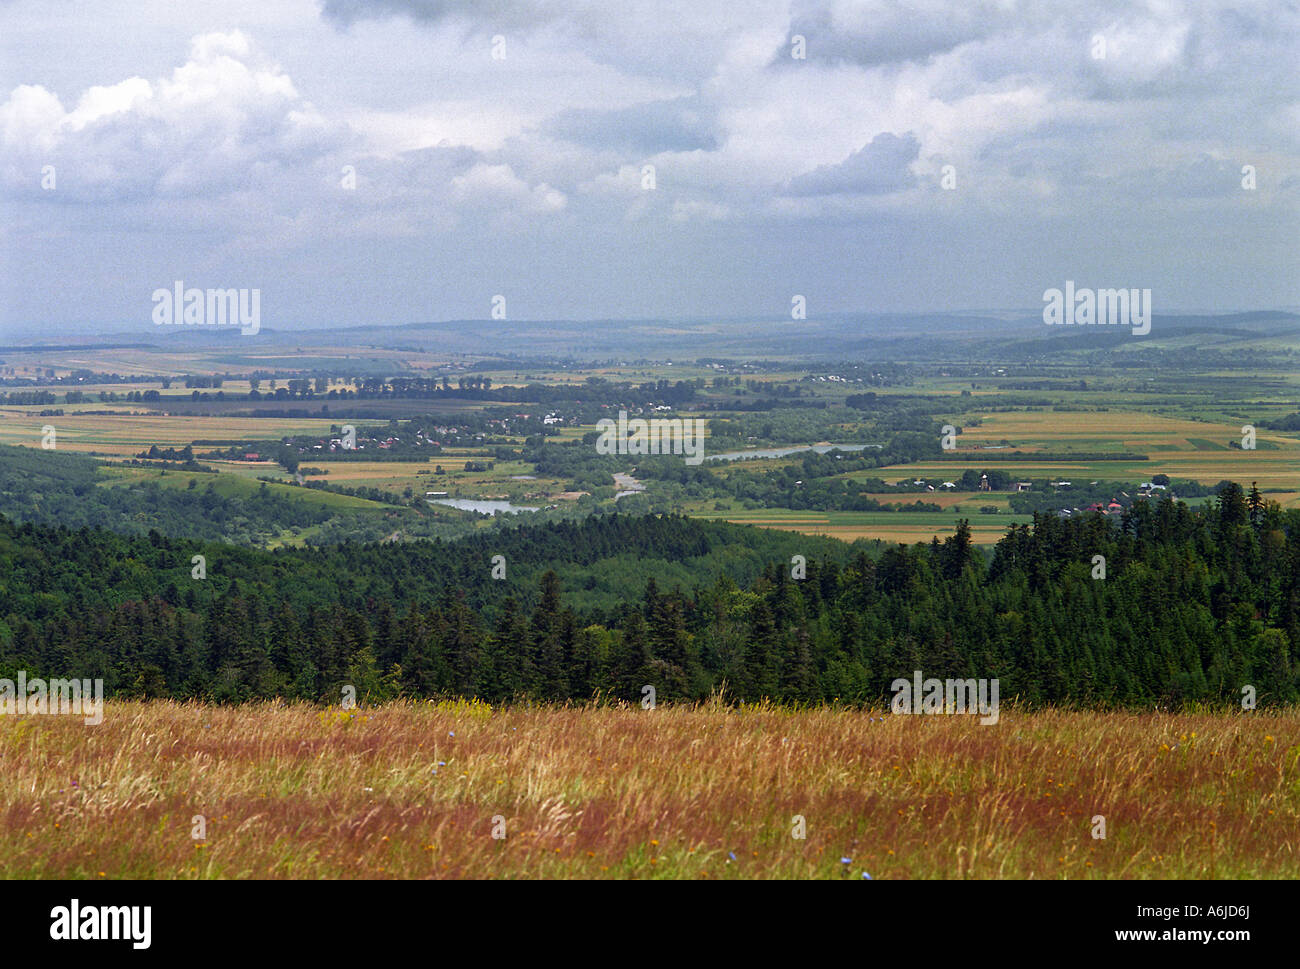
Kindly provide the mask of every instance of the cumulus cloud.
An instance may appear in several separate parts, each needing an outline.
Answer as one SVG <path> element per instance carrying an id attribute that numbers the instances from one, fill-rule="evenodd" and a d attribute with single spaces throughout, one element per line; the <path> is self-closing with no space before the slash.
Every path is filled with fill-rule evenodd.
<path id="1" fill-rule="evenodd" d="M 402 238 L 424 230 L 450 231 L 466 213 L 542 217 L 564 210 L 568 197 L 543 179 L 521 177 L 506 161 L 486 161 L 484 153 L 464 144 L 376 153 L 362 132 L 318 109 L 301 94 L 292 78 L 241 31 L 201 34 L 192 39 L 187 60 L 166 76 L 151 81 L 138 77 L 87 88 L 70 108 L 42 85 L 19 85 L 0 106 L 0 167 L 5 191 L 17 198 L 61 204 L 82 201 L 150 206 L 193 227 L 207 226 L 235 234 L 236 245 L 255 250 L 354 233 Z M 42 172 L 53 170 L 57 192 L 41 191 Z M 137 214 L 119 215 L 119 229 L 135 225 Z"/>
<path id="2" fill-rule="evenodd" d="M 459 203 L 480 206 L 495 210 L 499 208 L 521 209 L 537 212 L 555 212 L 564 208 L 566 201 L 564 194 L 543 183 L 531 187 L 517 176 L 508 165 L 477 164 L 466 173 L 451 179 L 451 197 Z"/>
<path id="3" fill-rule="evenodd" d="M 278 166 L 299 166 L 345 142 L 344 127 L 327 121 L 296 89 L 288 76 L 254 49 L 248 37 L 238 31 L 194 37 L 188 60 L 166 77 L 151 81 L 138 77 L 86 90 L 71 109 L 66 109 L 58 96 L 39 85 L 19 86 L 0 107 L 0 149 L 7 188 L 35 187 L 36 174 L 44 165 L 54 165 L 63 198 L 117 199 L 177 196 L 191 198 L 225 193 L 248 183 L 254 169 Z"/>
<path id="4" fill-rule="evenodd" d="M 902 190 L 914 184 L 915 178 L 909 167 L 917 158 L 920 146 L 915 136 L 910 133 L 900 137 L 888 131 L 875 136 L 871 141 L 839 164 L 819 167 L 790 181 L 787 194 L 809 196 L 840 194 L 876 194 Z"/>

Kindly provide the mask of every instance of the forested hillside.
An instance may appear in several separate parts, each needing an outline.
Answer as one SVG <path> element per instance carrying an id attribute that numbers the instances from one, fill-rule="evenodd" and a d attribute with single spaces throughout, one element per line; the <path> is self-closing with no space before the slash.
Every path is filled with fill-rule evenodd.
<path id="1" fill-rule="evenodd" d="M 965 527 L 946 542 L 887 549 L 877 560 L 829 540 L 672 517 L 599 516 L 584 522 L 514 528 L 460 542 L 341 546 L 274 553 L 149 536 L 0 523 L 0 674 L 103 677 L 109 692 L 234 700 L 275 695 L 337 701 L 344 683 L 371 697 L 458 695 L 586 700 L 598 691 L 631 699 L 652 683 L 661 702 L 702 697 L 723 686 L 735 698 L 858 702 L 885 697 L 891 680 L 920 668 L 928 676 L 999 677 L 1002 698 L 1096 704 L 1238 700 L 1242 686 L 1253 685 L 1262 702 L 1296 699 L 1300 620 L 1300 519 L 1232 486 L 1202 512 L 1171 502 L 1140 502 L 1118 521 L 1100 516 L 1070 521 L 1043 516 L 1008 533 L 989 560 L 971 545 Z M 806 578 L 791 579 L 792 554 L 807 557 Z M 205 555 L 207 578 L 191 579 L 192 556 Z M 495 555 L 503 556 L 507 578 L 489 579 Z M 1106 557 L 1106 578 L 1094 578 L 1094 555 Z"/>
<path id="2" fill-rule="evenodd" d="M 149 481 L 109 486 L 96 459 L 78 454 L 0 446 L 0 514 L 23 521 L 143 533 L 152 528 L 187 537 L 250 544 L 276 536 L 284 530 L 320 524 L 333 516 L 329 509 L 267 487 L 249 487 L 237 498 L 216 491 L 217 474 L 198 476 L 209 480 L 189 488 L 171 488 Z"/>

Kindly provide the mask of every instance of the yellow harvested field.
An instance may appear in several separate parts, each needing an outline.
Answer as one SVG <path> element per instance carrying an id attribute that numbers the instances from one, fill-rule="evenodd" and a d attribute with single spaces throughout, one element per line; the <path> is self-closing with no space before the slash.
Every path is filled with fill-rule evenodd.
<path id="1" fill-rule="evenodd" d="M 133 456 L 151 445 L 182 447 L 195 440 L 277 440 L 289 434 L 327 434 L 333 422 L 328 419 L 290 418 L 270 420 L 257 418 L 172 416 L 149 413 L 103 415 L 66 413 L 62 416 L 39 417 L 39 408 L 31 407 L 0 407 L 0 443 L 40 447 L 43 425 L 55 426 L 57 449 L 84 452 L 92 451 L 124 457 Z"/>
<path id="2" fill-rule="evenodd" d="M 385 481 L 395 481 L 400 478 L 415 476 L 417 471 L 429 471 L 436 465 L 441 465 L 446 471 L 457 471 L 462 469 L 467 459 L 461 458 L 432 457 L 426 462 L 388 462 L 350 461 L 346 462 L 319 460 L 313 462 L 311 455 L 303 455 L 303 466 L 320 468 L 329 472 L 325 479 L 330 482 Z M 420 475 L 420 481 L 430 481 L 430 490 L 436 490 L 432 484 L 438 480 L 434 475 Z M 316 477 L 308 475 L 309 479 Z"/>
<path id="3" fill-rule="evenodd" d="M 963 427 L 958 443 L 987 442 L 996 443 L 1004 437 L 1017 444 L 1016 437 L 1040 437 L 1054 441 L 1085 440 L 1104 438 L 1114 441 L 1133 440 L 1157 441 L 1180 437 L 1222 439 L 1225 444 L 1228 440 L 1240 438 L 1240 425 L 1232 427 L 1199 421 L 1174 419 L 1133 411 L 1112 410 L 1103 412 L 1072 412 L 1040 411 L 985 414 L 980 426 Z"/>
<path id="4" fill-rule="evenodd" d="M 964 427 L 958 439 L 959 450 L 963 451 L 977 444 L 996 445 L 1005 439 L 1016 449 L 1109 449 L 1125 451 L 1176 450 L 1197 450 L 1193 440 L 1206 441 L 1223 448 L 1241 440 L 1241 423 L 1225 424 L 1170 418 L 1133 411 L 1114 410 L 1103 412 L 1028 412 L 985 414 L 979 426 Z M 1281 433 L 1258 427 L 1257 440 L 1272 442 L 1283 448 L 1297 448 L 1296 440 Z M 1090 448 L 1095 443 L 1105 447 Z"/>
<path id="5" fill-rule="evenodd" d="M 955 534 L 955 523 L 951 526 L 927 524 L 896 524 L 883 525 L 861 524 L 830 524 L 826 522 L 791 520 L 769 520 L 737 518 L 727 520 L 742 524 L 749 524 L 812 535 L 831 537 L 848 542 L 862 539 L 904 543 L 927 542 L 934 537 L 944 538 Z M 972 539 L 976 544 L 989 545 L 995 544 L 1004 537 L 1011 522 L 1006 519 L 990 524 L 972 518 L 970 522 Z"/>

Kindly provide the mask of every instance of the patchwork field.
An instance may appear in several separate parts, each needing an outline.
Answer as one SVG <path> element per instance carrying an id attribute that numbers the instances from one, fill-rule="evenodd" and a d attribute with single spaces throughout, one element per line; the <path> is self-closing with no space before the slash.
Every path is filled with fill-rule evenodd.
<path id="1" fill-rule="evenodd" d="M 1101 413 L 1014 412 L 988 414 L 979 427 L 965 427 L 958 439 L 959 466 L 1003 470 L 1014 477 L 1055 477 L 1143 481 L 1158 473 L 1212 485 L 1224 479 L 1258 483 L 1261 488 L 1300 489 L 1300 441 L 1279 432 L 1257 429 L 1257 450 L 1243 450 L 1228 444 L 1241 441 L 1241 425 L 1220 425 L 1134 413 L 1113 411 Z M 1040 451 L 1059 453 L 1065 450 L 1148 454 L 1149 461 L 1008 460 L 1004 455 L 1016 449 L 1029 453 Z M 916 477 L 951 478 L 954 465 L 948 462 L 923 461 L 884 469 L 885 474 L 911 474 Z M 1003 450 L 978 449 L 972 445 L 996 446 L 1005 440 L 1012 446 Z"/>
<path id="2" fill-rule="evenodd" d="M 0 755 L 8 767 L 0 795 L 0 876 L 7 878 L 497 878 L 544 877 L 709 879 L 1120 878 L 1300 878 L 1300 713 L 1019 713 L 1004 703 L 997 723 L 982 727 L 974 716 L 893 716 L 882 710 L 633 707 L 497 709 L 466 702 L 399 704 L 347 711 L 281 703 L 222 707 L 151 701 L 108 703 L 99 727 L 72 716 L 0 717 Z"/>
<path id="3" fill-rule="evenodd" d="M 1041 478 L 1046 477 L 1091 480 L 1147 481 L 1154 475 L 1162 473 L 1176 479 L 1188 479 L 1211 485 L 1225 479 L 1257 484 L 1262 488 L 1300 489 L 1300 452 L 1232 451 L 1212 456 L 1202 451 L 1151 453 L 1151 461 L 999 461 L 992 452 L 983 452 L 971 458 L 970 465 L 982 470 L 999 469 L 1016 478 Z M 884 476 L 910 474 L 918 477 L 939 478 L 952 473 L 953 463 L 921 461 L 904 465 L 895 465 L 880 470 Z"/>
<path id="4" fill-rule="evenodd" d="M 912 385 L 879 389 L 881 396 L 923 395 L 997 397 L 999 409 L 975 410 L 950 418 L 963 428 L 955 461 L 923 461 L 848 473 L 854 479 L 951 481 L 967 468 L 1005 471 L 1013 480 L 1052 478 L 1140 483 L 1159 473 L 1212 485 L 1224 479 L 1257 484 L 1285 507 L 1300 506 L 1300 439 L 1259 428 L 1256 451 L 1229 446 L 1240 441 L 1243 419 L 1230 414 L 1259 411 L 1259 421 L 1290 411 L 1295 382 L 1279 376 L 1263 387 L 1228 376 L 1176 381 L 1093 376 L 1088 390 L 1052 391 L 1065 411 L 1042 407 L 1043 391 L 1016 388 L 1012 377 L 969 379 L 934 375 Z M 0 442 L 38 447 L 44 424 L 56 426 L 58 449 L 130 459 L 151 444 L 178 448 L 197 440 L 268 442 L 296 434 L 324 436 L 340 422 L 374 426 L 402 413 L 420 413 L 427 401 L 366 401 L 367 416 L 346 416 L 350 403 L 335 400 L 328 418 L 187 416 L 188 392 L 172 386 L 171 415 L 126 402 L 61 405 L 64 415 L 41 417 L 39 407 L 0 406 Z M 1028 520 L 1009 513 L 1009 493 L 932 492 L 899 494 L 875 490 L 868 496 L 900 509 L 919 501 L 940 506 L 945 512 L 793 512 L 782 507 L 740 511 L 732 500 L 681 498 L 673 506 L 690 514 L 838 538 L 910 543 L 953 534 L 958 518 L 969 517 L 976 542 L 989 545 L 1001 538 L 1009 524 Z M 380 489 L 403 499 L 445 490 L 455 497 L 553 503 L 594 487 L 589 476 L 579 488 L 568 477 L 539 475 L 531 463 L 496 460 L 493 447 L 462 446 L 428 458 L 397 461 L 334 461 L 309 451 L 300 456 L 308 479 L 333 487 Z M 702 397 L 726 410 L 732 385 L 715 386 L 707 368 L 657 365 L 581 369 L 489 369 L 495 386 L 540 381 L 553 385 L 580 385 L 588 379 L 674 380 L 703 378 Z M 815 424 L 818 438 L 862 440 L 875 435 L 869 419 L 838 405 L 847 394 L 862 390 L 846 383 L 805 382 L 793 371 L 747 375 L 745 387 L 786 384 L 829 400 L 835 407 Z M 801 455 L 705 464 L 709 473 L 724 480 L 801 466 Z M 293 480 L 289 474 L 271 461 L 208 461 L 224 478 Z M 731 438 L 705 448 L 708 454 L 733 449 L 744 439 L 760 450 L 773 443 L 752 437 L 763 425 L 734 429 Z M 1202 409 L 1196 402 L 1215 388 L 1238 395 L 1253 389 L 1264 403 L 1219 403 Z M 1148 461 L 1073 460 L 1059 455 L 1069 453 L 1146 453 Z M 479 400 L 449 399 L 435 404 L 453 422 L 455 414 L 488 406 Z M 555 442 L 571 443 L 596 428 L 591 424 L 561 426 Z M 155 351 L 145 372 L 166 373 L 171 358 Z M 286 410 L 319 404 L 279 400 L 258 406 Z M 1037 460 L 1008 460 L 1013 450 L 1045 456 Z M 491 470 L 465 471 L 469 461 L 494 462 Z M 231 394 L 244 393 L 249 382 L 230 379 Z M 102 384 L 97 387 L 122 394 L 134 385 Z M 219 369 L 223 359 L 215 351 L 203 365 Z M 249 357 L 243 363 L 269 366 L 275 360 Z M 333 350 L 316 348 L 308 356 L 331 357 Z M 717 412 L 700 410 L 688 416 L 719 417 Z M 650 481 L 648 498 L 663 493 Z M 613 487 L 596 499 L 611 501 Z M 157 381 L 133 387 L 158 389 Z M 999 514 L 981 514 L 991 505 Z"/>

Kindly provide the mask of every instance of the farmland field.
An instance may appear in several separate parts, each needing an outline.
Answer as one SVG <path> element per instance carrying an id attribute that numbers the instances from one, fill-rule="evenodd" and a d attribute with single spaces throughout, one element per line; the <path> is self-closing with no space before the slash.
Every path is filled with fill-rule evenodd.
<path id="1" fill-rule="evenodd" d="M 141 411 L 136 413 L 88 414 L 67 413 L 52 421 L 57 431 L 57 447 L 70 451 L 93 452 L 128 459 L 153 444 L 181 447 L 196 440 L 227 439 L 272 440 L 289 433 L 328 435 L 332 421 L 291 417 L 273 421 L 250 418 L 190 417 Z M 0 443 L 40 447 L 43 426 L 51 423 L 51 418 L 28 415 L 25 409 L 6 408 L 0 427 Z"/>
<path id="2" fill-rule="evenodd" d="M 967 503 L 973 507 L 971 513 L 964 515 L 955 513 L 873 512 L 838 511 L 821 513 L 771 509 L 748 512 L 699 512 L 696 517 L 711 519 L 716 518 L 732 522 L 833 537 L 845 541 L 861 539 L 908 543 L 926 541 L 935 536 L 942 538 L 954 535 L 959 518 L 968 517 L 973 540 L 980 544 L 992 545 L 1002 538 L 1011 524 L 1022 524 L 1031 520 L 1029 516 L 1005 514 L 983 515 L 975 514 L 973 506 L 980 504 L 977 498 L 967 496 Z"/>
<path id="3" fill-rule="evenodd" d="M 1141 481 L 1158 474 L 1210 484 L 1226 479 L 1257 481 L 1262 488 L 1300 488 L 1300 443 L 1294 436 L 1258 429 L 1256 450 L 1229 447 L 1242 439 L 1242 423 L 1212 425 L 1201 421 L 1179 420 L 1130 411 L 1112 411 L 1103 413 L 1016 412 L 984 414 L 979 425 L 962 428 L 955 454 L 982 468 L 998 468 L 1020 477 L 1087 477 Z M 1012 460 L 1005 456 L 1016 449 L 1029 454 L 1039 450 L 1057 455 L 1067 451 L 1147 454 L 1149 460 L 1070 460 L 1064 457 L 1040 460 Z M 951 473 L 952 464 L 924 460 L 888 469 L 938 478 Z"/>
<path id="4" fill-rule="evenodd" d="M 879 485 L 859 491 L 857 497 L 897 509 L 892 512 L 850 510 L 832 505 L 808 513 L 789 510 L 777 496 L 753 503 L 665 497 L 659 482 L 647 481 L 644 497 L 618 507 L 666 510 L 854 541 L 916 542 L 952 536 L 960 519 L 969 519 L 974 541 L 987 546 L 999 541 L 1009 524 L 1029 521 L 1025 506 L 1013 507 L 1014 489 L 982 492 L 936 487 L 970 470 L 1004 473 L 1011 481 L 1061 479 L 1114 484 L 1112 491 L 1075 500 L 1074 509 L 1134 494 L 1140 483 L 1159 475 L 1209 486 L 1228 479 L 1258 485 L 1284 508 L 1300 505 L 1300 442 L 1293 433 L 1258 427 L 1255 450 L 1239 448 L 1243 424 L 1287 413 L 1285 388 L 1268 404 L 1211 404 L 1196 381 L 1128 382 L 1093 376 L 1093 389 L 1056 391 L 1056 406 L 1047 409 L 1032 390 L 999 390 L 931 373 L 905 392 L 925 394 L 938 423 L 948 419 L 961 428 L 956 448 L 940 460 L 927 456 L 838 475 L 843 484 L 930 482 L 937 490 L 881 491 Z M 432 421 L 456 424 L 479 412 L 493 413 L 492 403 L 448 397 L 435 403 L 330 399 L 330 417 L 294 416 L 310 408 L 286 399 L 239 403 L 253 383 L 232 377 L 223 382 L 224 403 L 203 390 L 197 404 L 186 387 L 145 380 L 124 384 L 86 383 L 85 393 L 158 392 L 163 397 L 149 406 L 124 401 L 68 403 L 56 417 L 24 406 L 1 406 L 0 442 L 37 448 L 45 426 L 56 427 L 58 449 L 129 461 L 151 445 L 180 448 L 195 442 L 242 442 L 251 451 L 270 451 L 291 435 L 303 438 L 302 478 L 328 489 L 379 491 L 395 500 L 410 501 L 428 491 L 447 491 L 455 498 L 569 505 L 579 496 L 598 490 L 597 505 L 614 508 L 615 479 L 607 473 L 576 480 L 558 472 L 541 473 L 523 456 L 527 433 L 510 434 L 502 421 L 493 445 L 479 444 L 468 430 L 434 453 L 402 455 L 400 460 L 334 460 L 314 446 L 347 422 L 382 434 L 379 419 L 353 415 L 433 412 Z M 832 382 L 809 392 L 827 402 L 826 416 L 782 439 L 774 428 L 755 421 L 739 433 L 726 395 L 708 387 L 707 398 L 722 412 L 682 407 L 680 417 L 702 419 L 705 453 L 889 437 L 869 429 L 873 419 L 843 405 L 849 390 Z M 688 367 L 580 366 L 564 368 L 491 369 L 497 387 L 583 388 L 590 381 L 691 378 L 707 386 L 709 370 Z M 804 453 L 737 461 L 706 461 L 702 468 L 724 487 L 744 493 L 744 481 L 770 474 L 800 474 Z M 295 477 L 267 456 L 250 462 L 228 455 L 202 459 L 223 478 L 271 478 L 291 485 Z M 744 393 L 762 394 L 807 383 L 808 373 L 792 367 L 755 375 Z M 576 447 L 598 431 L 590 419 L 557 423 L 547 433 L 555 447 Z M 137 351 L 146 372 L 165 373 L 174 359 L 155 351 Z M 356 393 L 361 385 L 351 378 L 331 377 L 327 384 L 334 393 Z M 714 446 L 709 437 L 720 418 L 732 436 Z M 515 404 L 494 412 L 506 417 L 537 406 Z M 943 514 L 910 508 L 918 501 L 944 508 Z M 881 399 L 902 396 L 905 388 L 881 388 Z M 333 354 L 332 348 L 310 348 L 309 354 Z M 1198 505 L 1202 499 L 1194 493 L 1182 499 Z M 205 407 L 236 412 L 207 415 Z M 1183 396 L 1169 399 L 1171 383 Z"/>

